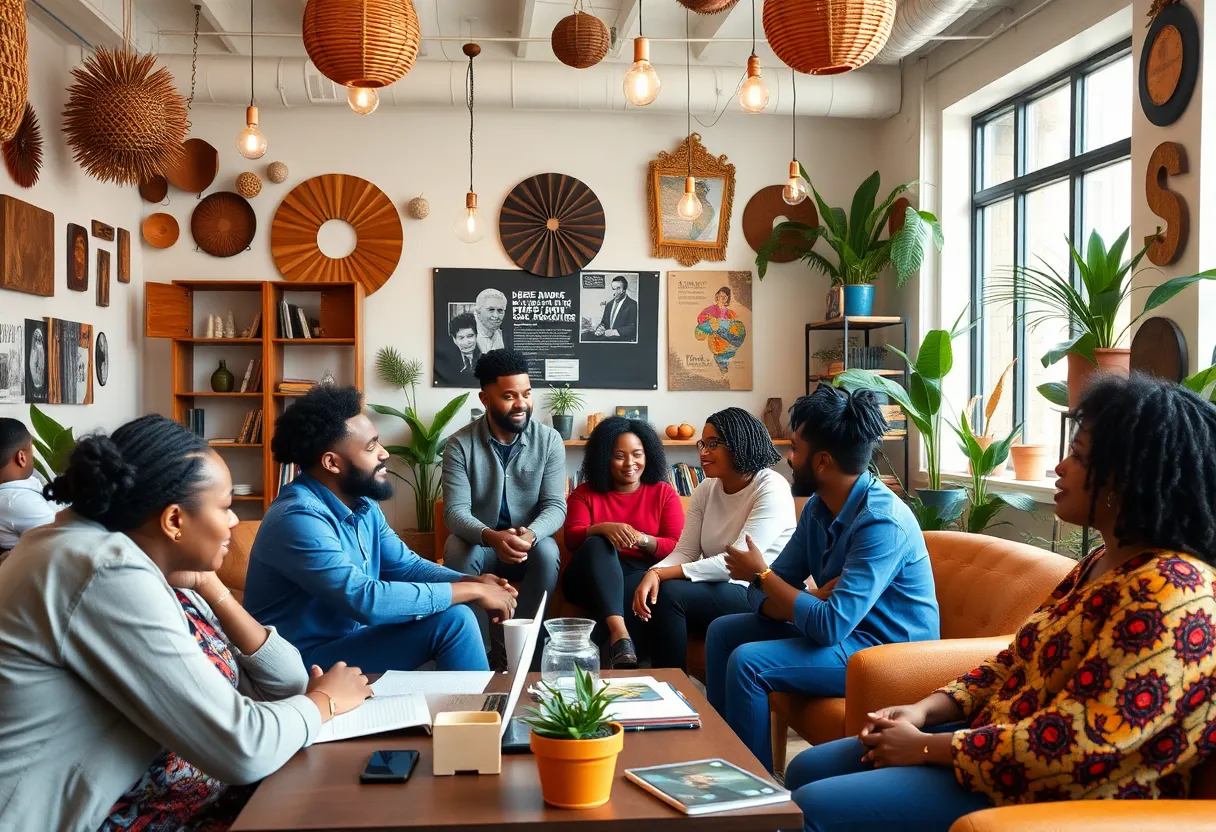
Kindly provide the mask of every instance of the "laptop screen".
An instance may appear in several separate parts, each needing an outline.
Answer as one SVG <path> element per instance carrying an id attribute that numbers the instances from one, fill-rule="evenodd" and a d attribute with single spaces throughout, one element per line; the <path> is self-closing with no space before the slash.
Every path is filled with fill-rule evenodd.
<path id="1" fill-rule="evenodd" d="M 543 617 L 547 602 L 547 592 L 542 595 L 533 623 L 527 627 L 527 633 L 517 667 L 517 671 L 513 679 L 510 694 L 500 727 L 500 736 L 504 735 L 526 683 L 541 628 L 543 624 Z"/>

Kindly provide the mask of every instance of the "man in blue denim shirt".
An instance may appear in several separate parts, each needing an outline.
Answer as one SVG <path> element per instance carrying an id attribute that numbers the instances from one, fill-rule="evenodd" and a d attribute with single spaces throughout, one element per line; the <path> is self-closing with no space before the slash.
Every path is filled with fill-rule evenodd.
<path id="1" fill-rule="evenodd" d="M 844 393 L 822 384 L 812 395 L 800 398 L 791 409 L 792 456 L 795 495 L 815 494 L 805 506 L 790 542 L 769 568 L 749 539 L 749 551 L 727 549 L 727 562 L 732 578 L 752 581 L 748 596 L 755 613 L 727 616 L 714 621 L 707 634 L 707 692 L 709 700 L 741 739 L 769 769 L 772 765 L 768 693 L 782 692 L 816 696 L 844 696 L 847 660 L 856 651 L 878 644 L 938 639 L 939 616 L 931 567 L 922 534 L 911 510 L 867 470 L 868 463 L 887 426 L 872 392 Z M 819 588 L 807 591 L 808 577 Z"/>
<path id="2" fill-rule="evenodd" d="M 391 498 L 394 489 L 388 479 L 386 452 L 371 421 L 362 412 L 361 394 L 353 387 L 320 386 L 292 404 L 276 422 L 271 446 L 277 462 L 298 465 L 303 473 L 282 490 L 265 515 L 252 548 L 244 598 L 245 607 L 263 623 L 275 626 L 301 653 L 306 663 L 328 667 L 340 660 L 369 672 L 412 670 L 433 659 L 440 670 L 483 670 L 488 666 L 477 623 L 468 603 L 477 604 L 498 620 L 511 617 L 517 593 L 503 580 L 492 577 L 470 578 L 425 560 L 409 550 L 388 525 L 377 502 Z"/>

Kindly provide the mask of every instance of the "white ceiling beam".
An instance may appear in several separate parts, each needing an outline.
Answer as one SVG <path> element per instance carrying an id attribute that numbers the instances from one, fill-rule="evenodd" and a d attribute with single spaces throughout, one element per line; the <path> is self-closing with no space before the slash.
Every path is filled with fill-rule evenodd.
<path id="1" fill-rule="evenodd" d="M 533 31 L 537 0 L 520 0 L 519 7 L 519 21 L 517 29 L 519 38 L 527 38 L 536 36 Z M 521 59 L 526 58 L 529 45 L 528 40 L 521 40 L 516 46 L 516 56 Z"/>
<path id="2" fill-rule="evenodd" d="M 620 55 L 624 42 L 629 38 L 629 34 L 638 20 L 640 0 L 622 0 L 616 19 L 611 28 L 616 30 L 616 43 L 611 49 L 609 54 L 614 57 Z"/>
<path id="3" fill-rule="evenodd" d="M 691 38 L 697 38 L 712 39 L 716 37 L 729 18 L 735 15 L 750 15 L 752 6 L 748 0 L 742 0 L 726 11 L 713 15 L 696 15 L 696 21 L 691 30 Z M 702 59 L 705 50 L 712 45 L 712 40 L 706 40 L 691 43 L 692 56 L 698 60 Z M 763 33 L 758 31 L 758 36 L 763 37 Z"/>
<path id="4" fill-rule="evenodd" d="M 236 38 L 223 33 L 234 31 L 250 31 L 250 24 L 248 13 L 250 0 L 243 0 L 239 9 L 233 0 L 194 0 L 200 7 L 200 17 L 214 31 L 220 34 L 218 39 L 229 53 L 241 55 L 248 55 L 248 38 Z"/>
<path id="5" fill-rule="evenodd" d="M 83 0 L 40 0 L 41 9 L 34 5 L 29 6 L 28 13 L 39 16 L 51 30 L 61 33 L 65 40 L 75 43 L 79 37 L 95 48 L 101 46 L 118 47 L 122 45 L 122 20 L 119 6 L 119 16 L 115 19 L 108 16 L 94 4 Z M 141 50 L 150 49 L 152 45 L 151 33 L 155 32 L 155 27 L 147 17 L 136 9 L 135 16 L 135 41 Z"/>

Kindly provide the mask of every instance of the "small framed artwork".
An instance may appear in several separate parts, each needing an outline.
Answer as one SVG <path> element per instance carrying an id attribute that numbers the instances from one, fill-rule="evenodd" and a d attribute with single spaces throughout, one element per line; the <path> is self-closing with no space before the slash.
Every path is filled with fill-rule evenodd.
<path id="1" fill-rule="evenodd" d="M 114 227 L 93 219 L 91 226 L 92 236 L 107 242 L 112 242 L 115 236 Z"/>
<path id="2" fill-rule="evenodd" d="M 100 307 L 108 307 L 110 303 L 110 252 L 98 249 L 95 275 L 96 283 L 96 305 Z"/>
<path id="3" fill-rule="evenodd" d="M 116 275 L 118 283 L 130 283 L 131 278 L 130 269 L 130 232 L 122 228 L 117 228 L 117 260 Z"/>
<path id="4" fill-rule="evenodd" d="M 700 134 L 692 133 L 673 153 L 663 152 L 649 164 L 648 200 L 653 246 L 653 256 L 674 258 L 682 265 L 691 267 L 702 260 L 719 261 L 725 260 L 735 182 L 735 166 L 727 162 L 727 156 L 712 156 L 701 143 Z M 686 191 L 687 179 L 691 175 L 694 180 L 693 188 L 701 209 L 694 218 L 681 217 L 677 208 Z"/>
<path id="5" fill-rule="evenodd" d="M 86 229 L 80 225 L 69 223 L 67 227 L 67 286 L 69 290 L 84 292 L 88 290 L 89 243 Z"/>
<path id="6" fill-rule="evenodd" d="M 104 386 L 108 383 L 109 363 L 108 338 L 103 331 L 97 334 L 95 345 L 95 359 L 96 377 L 99 385 Z"/>
<path id="7" fill-rule="evenodd" d="M 621 406 L 617 405 L 615 409 L 615 415 L 621 417 L 643 421 L 648 421 L 648 406 Z"/>

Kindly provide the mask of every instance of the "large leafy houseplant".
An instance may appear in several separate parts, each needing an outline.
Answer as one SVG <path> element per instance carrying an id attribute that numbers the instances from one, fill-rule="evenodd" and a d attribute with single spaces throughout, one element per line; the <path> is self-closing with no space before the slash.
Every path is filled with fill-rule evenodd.
<path id="1" fill-rule="evenodd" d="M 1032 513 L 1036 508 L 1034 497 L 1019 493 L 1009 493 L 995 494 L 988 491 L 987 483 L 993 472 L 1008 459 L 1010 448 L 1021 431 L 1021 425 L 1016 426 L 1007 437 L 984 447 L 979 440 L 985 435 L 976 436 L 971 427 L 965 410 L 961 415 L 959 424 L 952 426 L 960 441 L 960 447 L 969 460 L 971 475 L 970 483 L 965 487 L 969 505 L 962 526 L 967 532 L 982 533 L 1005 506 Z"/>
<path id="2" fill-rule="evenodd" d="M 392 347 L 382 347 L 376 357 L 377 374 L 381 381 L 400 389 L 404 394 L 406 406 L 401 410 L 386 405 L 368 404 L 369 408 L 378 414 L 395 416 L 403 420 L 410 431 L 409 444 L 385 446 L 385 450 L 402 461 L 410 472 L 408 478 L 390 470 L 393 475 L 407 484 L 414 493 L 417 516 L 417 531 L 432 532 L 435 503 L 440 496 L 442 483 L 439 468 L 446 439 L 443 435 L 443 431 L 466 402 L 469 394 L 464 393 L 449 401 L 435 416 L 428 426 L 418 412 L 417 385 L 423 374 L 421 362 L 415 359 L 407 360 Z"/>
<path id="3" fill-rule="evenodd" d="M 66 469 L 70 456 L 76 445 L 72 427 L 66 428 L 31 404 L 30 409 L 30 418 L 34 431 L 33 444 L 37 453 L 34 460 L 35 468 L 45 481 L 49 482 Z"/>
<path id="4" fill-rule="evenodd" d="M 814 187 L 804 168 L 799 165 L 800 176 L 809 184 L 818 208 L 820 223 L 817 227 L 792 220 L 778 224 L 756 254 L 758 276 L 763 280 L 773 254 L 793 253 L 811 268 L 828 276 L 834 285 L 861 285 L 873 283 L 889 264 L 895 267 L 898 286 L 902 287 L 911 275 L 921 267 L 928 245 L 933 244 L 940 251 L 945 242 L 940 223 L 932 213 L 907 207 L 904 226 L 886 240 L 882 235 L 897 199 L 915 183 L 902 184 L 895 188 L 880 205 L 874 205 L 881 185 L 877 170 L 858 187 L 848 213 L 842 208 L 829 206 Z M 822 238 L 836 255 L 836 263 L 813 248 Z"/>

